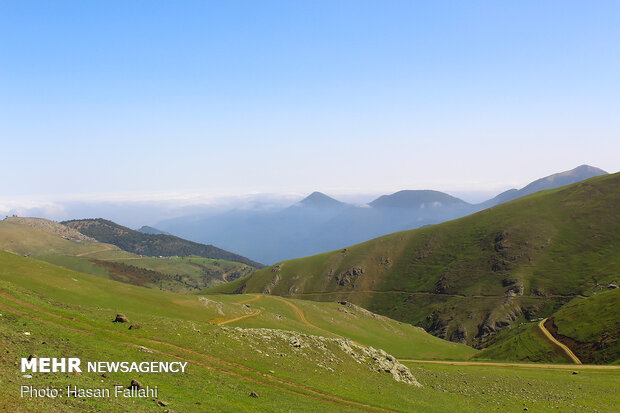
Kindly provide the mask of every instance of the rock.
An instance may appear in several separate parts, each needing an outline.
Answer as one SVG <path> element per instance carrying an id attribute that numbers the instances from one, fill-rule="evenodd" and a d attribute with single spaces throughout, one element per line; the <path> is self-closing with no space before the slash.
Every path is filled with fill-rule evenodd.
<path id="1" fill-rule="evenodd" d="M 104 378 L 108 378 L 108 375 L 105 373 L 104 373 L 100 375 L 102 376 L 100 377 Z"/>
<path id="2" fill-rule="evenodd" d="M 355 287 L 359 278 L 364 274 L 364 267 L 355 267 L 337 275 L 336 275 L 335 279 L 340 286 L 348 286 Z"/>
<path id="3" fill-rule="evenodd" d="M 112 322 L 116 322 L 125 323 L 129 322 L 128 318 L 123 314 L 117 314 L 115 320 Z"/>
<path id="4" fill-rule="evenodd" d="M 298 348 L 302 347 L 302 346 L 301 342 L 300 342 L 298 337 L 294 336 L 290 338 L 289 344 L 292 346 Z"/>
<path id="5" fill-rule="evenodd" d="M 30 361 L 34 358 L 38 358 L 39 357 L 35 354 L 31 354 L 31 356 L 30 354 L 27 360 Z"/>
<path id="6" fill-rule="evenodd" d="M 268 286 L 266 286 L 264 290 L 263 289 L 262 294 L 271 294 L 272 290 L 278 283 L 281 279 L 280 275 L 276 273 L 277 274 L 273 277 Z"/>
<path id="7" fill-rule="evenodd" d="M 160 400 L 158 400 L 157 403 L 157 405 L 164 407 L 168 405 L 168 403 Z"/>
<path id="8" fill-rule="evenodd" d="M 144 387 L 141 382 L 137 381 L 139 380 L 132 379 L 131 383 L 129 387 L 129 388 L 142 389 Z"/>
<path id="9" fill-rule="evenodd" d="M 130 325 L 128 329 L 131 330 L 140 329 L 141 327 L 141 326 L 137 324 L 134 324 Z"/>
<path id="10" fill-rule="evenodd" d="M 450 341 L 465 344 L 467 340 L 467 332 L 462 325 L 459 325 L 456 330 L 453 331 L 450 337 Z"/>
<path id="11" fill-rule="evenodd" d="M 572 374 L 575 375 L 580 373 L 576 371 L 573 371 Z"/>
<path id="12" fill-rule="evenodd" d="M 258 398 L 259 396 L 256 392 L 252 391 L 249 395 L 249 396 L 254 398 Z"/>
<path id="13" fill-rule="evenodd" d="M 26 378 L 31 379 L 32 377 L 32 375 L 28 374 L 22 375 L 23 378 Z"/>
<path id="14" fill-rule="evenodd" d="M 150 349 L 146 347 L 142 346 L 138 346 L 137 350 L 143 352 L 149 353 L 153 353 L 154 352 Z"/>

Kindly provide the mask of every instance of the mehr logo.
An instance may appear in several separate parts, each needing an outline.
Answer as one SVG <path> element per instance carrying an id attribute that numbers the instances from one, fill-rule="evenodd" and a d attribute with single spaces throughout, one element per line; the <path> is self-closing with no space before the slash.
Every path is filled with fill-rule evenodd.
<path id="1" fill-rule="evenodd" d="M 81 373 L 82 371 L 80 367 L 81 360 L 78 358 L 43 358 L 30 357 L 21 359 L 21 372 L 25 373 L 26 371 L 46 373 L 55 372 L 76 372 Z"/>

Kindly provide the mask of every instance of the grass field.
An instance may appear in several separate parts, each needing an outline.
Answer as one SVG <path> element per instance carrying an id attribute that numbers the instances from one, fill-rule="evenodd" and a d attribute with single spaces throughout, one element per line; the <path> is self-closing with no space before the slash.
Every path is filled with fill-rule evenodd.
<path id="1" fill-rule="evenodd" d="M 561 411 L 613 411 L 620 398 L 614 390 L 620 383 L 620 370 L 580 370 L 576 376 L 569 370 L 559 369 L 440 365 L 416 362 L 406 363 L 422 387 L 397 382 L 388 373 L 377 371 L 371 358 L 359 362 L 339 346 L 339 341 L 316 338 L 346 336 L 363 345 L 375 345 L 406 358 L 469 358 L 475 350 L 453 343 L 443 342 L 414 327 L 375 316 L 359 308 L 333 303 L 317 303 L 254 295 L 222 296 L 184 295 L 138 287 L 68 270 L 39 261 L 0 251 L 0 348 L 2 352 L 0 378 L 5 385 L 0 395 L 0 409 L 15 411 L 151 411 L 168 408 L 177 411 L 429 411 L 433 412 L 464 411 L 503 411 L 527 408 L 543 410 L 551 406 Z M 23 378 L 14 363 L 29 354 L 44 356 L 78 356 L 85 360 L 186 360 L 189 364 L 187 374 L 109 373 L 106 378 L 90 372 L 79 375 L 34 373 L 32 379 Z M 116 382 L 127 386 L 132 378 L 160 389 L 158 398 L 169 406 L 158 408 L 152 399 L 23 399 L 19 397 L 19 386 L 26 384 L 49 386 L 79 385 L 89 387 L 110 386 Z M 128 330 L 126 324 L 110 322 L 119 311 L 142 329 Z M 300 347 L 292 345 L 292 337 L 300 340 Z M 249 397 L 250 392 L 258 393 L 259 398 Z"/>

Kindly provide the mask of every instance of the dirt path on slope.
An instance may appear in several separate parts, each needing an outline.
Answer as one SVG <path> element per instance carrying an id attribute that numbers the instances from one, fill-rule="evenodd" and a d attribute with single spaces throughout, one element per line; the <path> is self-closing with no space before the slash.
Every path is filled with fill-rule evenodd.
<path id="1" fill-rule="evenodd" d="M 251 302 L 256 301 L 262 297 L 264 295 L 257 294 L 252 297 L 252 298 L 244 300 L 237 302 L 237 304 L 245 304 Z"/>
<path id="2" fill-rule="evenodd" d="M 368 290 L 355 290 L 351 291 L 339 291 L 317 292 L 310 292 L 282 295 L 282 297 L 288 297 L 295 298 L 293 297 L 314 296 L 332 295 L 355 294 L 399 294 L 416 295 L 431 296 L 446 297 L 469 298 L 505 298 L 505 295 L 476 295 L 454 294 L 437 293 L 428 291 L 413 291 L 391 290 L 378 291 Z M 523 297 L 535 299 L 562 298 L 584 297 L 577 294 L 575 295 L 558 295 L 536 296 L 521 296 Z"/>
<path id="3" fill-rule="evenodd" d="M 341 338 L 346 338 L 338 334 L 324 329 L 320 327 L 313 324 L 307 320 L 302 310 L 296 305 L 292 302 L 283 298 L 276 296 L 271 295 L 270 297 L 279 301 L 286 303 L 295 313 L 300 322 L 308 326 L 338 337 Z"/>
<path id="4" fill-rule="evenodd" d="M 550 341 L 564 351 L 565 354 L 576 364 L 580 365 L 582 364 L 578 357 L 565 345 L 557 340 L 545 327 L 544 324 L 548 319 L 547 317 L 538 323 L 538 326 L 545 336 Z"/>
<path id="5" fill-rule="evenodd" d="M 101 252 L 115 250 L 115 248 L 111 247 L 106 247 L 106 248 L 92 251 L 81 253 L 74 256 L 78 257 L 81 257 Z"/>
<path id="6" fill-rule="evenodd" d="M 226 319 L 220 320 L 216 319 L 210 322 L 217 325 L 223 325 L 227 324 L 247 318 L 251 317 L 256 316 L 261 313 L 261 309 L 254 309 L 251 313 L 241 316 L 230 319 Z M 237 304 L 246 304 L 251 302 L 256 301 L 262 297 L 258 294 L 253 297 L 236 303 Z"/>
<path id="7" fill-rule="evenodd" d="M 211 370 L 217 371 L 243 380 L 274 388 L 299 396 L 334 405 L 363 411 L 380 412 L 396 412 L 396 411 L 348 399 L 318 390 L 268 374 L 262 372 L 243 365 L 239 364 L 160 340 L 137 337 L 114 330 L 95 326 L 59 315 L 22 300 L 0 289 L 0 297 L 23 308 L 27 308 L 36 312 L 36 314 L 27 314 L 22 311 L 12 308 L 10 310 L 36 321 L 72 331 L 93 335 L 95 331 L 103 332 L 114 335 L 114 338 L 107 336 L 110 340 L 134 347 L 141 347 L 136 341 L 146 342 L 166 347 L 170 350 L 180 351 L 212 361 L 210 363 L 189 359 L 169 351 L 150 348 L 150 350 L 169 357 L 191 362 Z M 72 322 L 74 328 L 53 321 L 41 318 L 42 313 L 54 319 Z M 231 370 L 231 367 L 259 377 L 250 377 L 237 371 Z"/>
<path id="8" fill-rule="evenodd" d="M 399 362 L 437 364 L 461 366 L 481 366 L 504 367 L 532 368 L 537 369 L 555 369 L 578 370 L 620 370 L 620 366 L 610 365 L 592 365 L 556 364 L 547 364 L 525 363 L 482 362 L 466 361 L 455 361 L 433 360 L 420 360 L 402 359 L 398 358 Z"/>
<path id="9" fill-rule="evenodd" d="M 256 316 L 260 314 L 261 310 L 259 309 L 255 309 L 257 310 L 252 310 L 252 312 L 248 314 L 231 319 L 224 320 L 216 322 L 215 324 L 218 325 L 223 325 L 227 324 L 247 318 Z"/>

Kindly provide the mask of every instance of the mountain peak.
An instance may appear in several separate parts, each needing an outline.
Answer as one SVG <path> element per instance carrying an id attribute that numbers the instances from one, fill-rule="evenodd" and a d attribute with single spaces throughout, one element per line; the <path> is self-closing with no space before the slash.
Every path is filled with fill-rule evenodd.
<path id="1" fill-rule="evenodd" d="M 513 189 L 503 192 L 492 199 L 482 204 L 489 206 L 496 205 L 544 190 L 557 188 L 584 180 L 590 178 L 608 174 L 605 170 L 584 164 L 573 169 L 557 173 L 535 180 L 519 190 Z"/>
<path id="2" fill-rule="evenodd" d="M 345 204 L 321 192 L 315 191 L 308 196 L 299 202 L 301 205 L 315 207 L 321 207 L 340 206 Z"/>
<path id="3" fill-rule="evenodd" d="M 390 195 L 384 195 L 369 203 L 370 206 L 375 207 L 404 208 L 419 208 L 423 206 L 435 206 L 459 204 L 467 204 L 460 199 L 439 191 L 431 190 L 402 190 Z"/>

